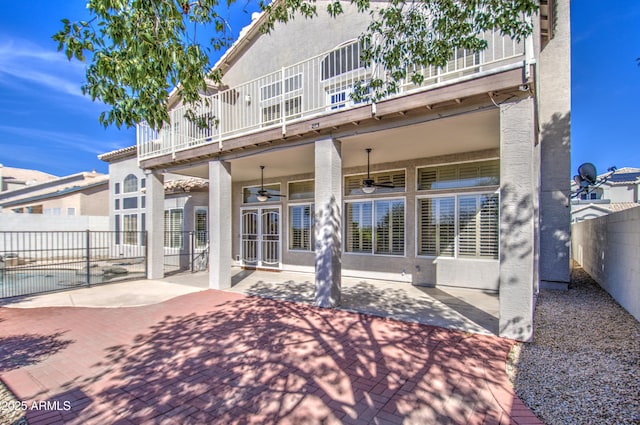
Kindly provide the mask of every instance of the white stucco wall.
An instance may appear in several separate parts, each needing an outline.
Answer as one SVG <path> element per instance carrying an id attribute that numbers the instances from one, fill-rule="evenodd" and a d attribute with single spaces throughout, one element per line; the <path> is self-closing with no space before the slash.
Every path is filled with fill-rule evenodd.
<path id="1" fill-rule="evenodd" d="M 86 230 L 97 231 L 109 231 L 109 217 L 105 216 L 55 216 L 24 214 L 8 214 L 1 217 L 0 222 L 0 232 L 15 231 L 13 232 L 30 231 L 82 231 Z"/>
<path id="2" fill-rule="evenodd" d="M 572 257 L 622 306 L 640 321 L 640 208 L 636 207 L 631 209 L 576 223 L 572 225 Z"/>

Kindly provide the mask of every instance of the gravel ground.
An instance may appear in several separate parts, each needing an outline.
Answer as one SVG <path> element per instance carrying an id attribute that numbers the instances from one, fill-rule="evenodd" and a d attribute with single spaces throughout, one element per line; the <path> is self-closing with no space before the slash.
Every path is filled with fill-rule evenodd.
<path id="1" fill-rule="evenodd" d="M 4 384 L 0 380 L 0 424 L 5 425 L 26 425 L 25 412 L 21 409 L 12 393 L 8 390 Z"/>
<path id="2" fill-rule="evenodd" d="M 640 323 L 624 309 L 577 265 L 572 272 L 571 284 L 568 291 L 541 291 L 536 305 L 534 339 L 533 343 L 516 345 L 510 356 L 507 371 L 517 394 L 543 422 L 550 425 L 561 424 L 640 424 Z"/>

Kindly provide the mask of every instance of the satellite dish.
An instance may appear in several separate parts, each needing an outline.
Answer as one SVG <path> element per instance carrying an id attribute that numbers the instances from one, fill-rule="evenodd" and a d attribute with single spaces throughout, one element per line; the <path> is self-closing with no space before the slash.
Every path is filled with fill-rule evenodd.
<path id="1" fill-rule="evenodd" d="M 591 163 L 584 163 L 578 167 L 578 173 L 581 178 L 589 184 L 592 185 L 596 183 L 597 176 L 596 167 Z"/>

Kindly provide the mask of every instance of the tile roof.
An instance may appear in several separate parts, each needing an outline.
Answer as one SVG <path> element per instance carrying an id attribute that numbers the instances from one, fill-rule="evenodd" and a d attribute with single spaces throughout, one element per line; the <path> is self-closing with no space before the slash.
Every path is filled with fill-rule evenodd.
<path id="1" fill-rule="evenodd" d="M 640 204 L 632 202 L 618 202 L 616 203 L 612 203 L 608 205 L 610 211 L 615 212 L 622 211 L 627 209 L 634 208 L 640 206 Z"/>
<path id="2" fill-rule="evenodd" d="M 35 170 L 2 166 L 0 169 L 3 180 L 27 183 L 27 185 L 32 184 L 40 183 L 57 179 L 58 177 L 47 173 Z"/>
<path id="3" fill-rule="evenodd" d="M 172 192 L 189 192 L 192 190 L 197 189 L 208 188 L 208 180 L 195 177 L 190 177 L 188 178 L 183 178 L 169 181 L 165 181 L 164 186 L 165 191 Z"/>
<path id="4" fill-rule="evenodd" d="M 110 162 L 116 159 L 120 159 L 137 155 L 137 145 L 127 147 L 123 148 L 109 152 L 98 155 L 99 159 L 106 162 Z"/>

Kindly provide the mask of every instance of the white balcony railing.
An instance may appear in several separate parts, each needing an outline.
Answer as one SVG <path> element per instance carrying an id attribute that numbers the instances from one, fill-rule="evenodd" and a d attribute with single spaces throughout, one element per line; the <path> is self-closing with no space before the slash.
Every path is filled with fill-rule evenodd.
<path id="1" fill-rule="evenodd" d="M 355 106 L 351 94 L 356 83 L 381 75 L 380 67 L 364 65 L 360 59 L 360 46 L 358 42 L 352 42 L 320 55 L 256 79 L 203 98 L 195 113 L 197 120 L 189 120 L 185 115 L 187 108 L 181 107 L 169 111 L 170 121 L 159 131 L 152 130 L 145 122 L 137 125 L 137 138 L 138 158 L 142 160 L 176 152 L 211 143 L 223 143 L 226 139 L 267 129 L 281 127 L 284 135 L 287 124 L 309 117 L 333 112 Z M 458 51 L 445 67 L 421 68 L 417 71 L 424 75 L 424 81 L 419 87 L 409 82 L 401 84 L 398 96 L 498 71 L 507 66 L 522 66 L 525 61 L 525 43 L 518 43 L 495 32 L 487 32 L 484 37 L 488 42 L 488 48 L 482 52 Z"/>

